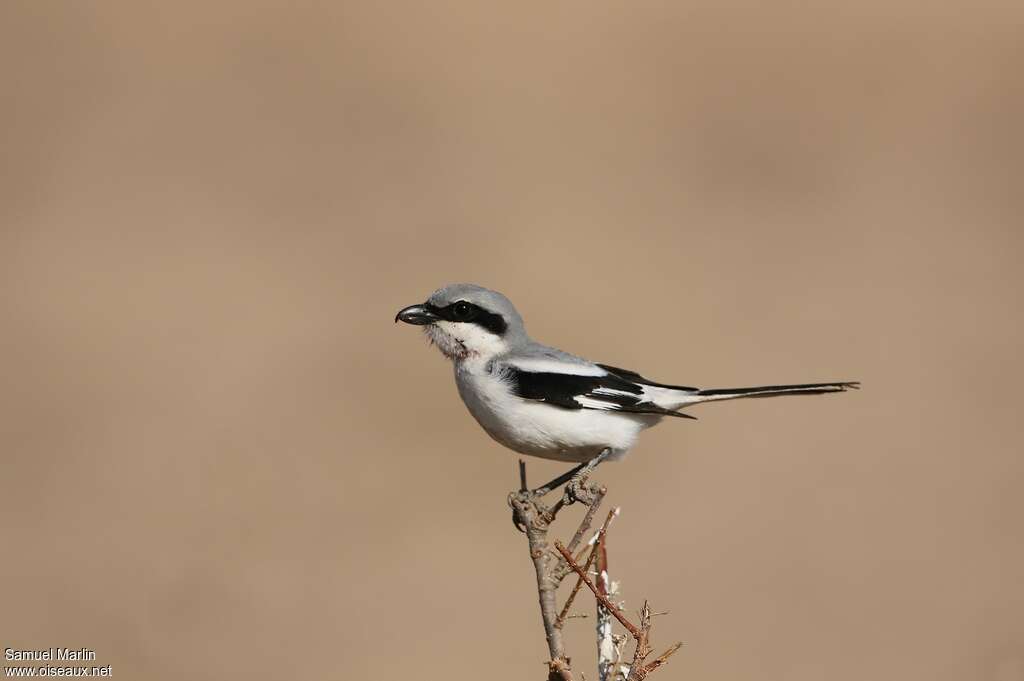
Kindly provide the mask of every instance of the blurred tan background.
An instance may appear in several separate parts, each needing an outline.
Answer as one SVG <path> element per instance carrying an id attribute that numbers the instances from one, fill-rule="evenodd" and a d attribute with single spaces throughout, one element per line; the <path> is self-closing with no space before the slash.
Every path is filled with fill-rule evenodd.
<path id="1" fill-rule="evenodd" d="M 462 408 L 445 362 L 411 328 L 392 324 L 393 313 L 450 281 L 474 281 L 504 291 L 519 305 L 535 338 L 664 380 L 711 386 L 860 378 L 860 394 L 707 406 L 646 434 L 629 459 L 600 471 L 623 515 L 611 535 L 612 567 L 631 609 L 647 597 L 660 610 L 654 643 L 687 642 L 659 679 L 1024 680 L 1024 463 L 1021 428 L 1024 165 L 1024 9 L 1014 3 L 833 2 L 819 4 L 697 0 L 680 3 L 234 3 L 43 2 L 6 0 L 0 7 L 0 315 L 0 464 L 0 647 L 90 646 L 120 679 L 542 679 L 545 648 L 524 543 L 512 528 L 504 494 L 515 485 L 515 456 L 488 440 Z M 574 621 L 569 642 L 578 667 L 593 679 L 591 622 Z M 530 462 L 536 482 L 564 466 Z"/>

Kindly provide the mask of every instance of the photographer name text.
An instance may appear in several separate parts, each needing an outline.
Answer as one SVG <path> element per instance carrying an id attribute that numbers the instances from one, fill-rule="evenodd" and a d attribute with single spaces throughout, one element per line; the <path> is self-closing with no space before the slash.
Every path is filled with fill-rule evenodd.
<path id="1" fill-rule="evenodd" d="M 50 648 L 43 649 L 21 650 L 10 648 L 4 649 L 5 660 L 13 661 L 93 661 L 97 658 L 95 650 L 84 648 L 76 649 L 70 648 Z"/>

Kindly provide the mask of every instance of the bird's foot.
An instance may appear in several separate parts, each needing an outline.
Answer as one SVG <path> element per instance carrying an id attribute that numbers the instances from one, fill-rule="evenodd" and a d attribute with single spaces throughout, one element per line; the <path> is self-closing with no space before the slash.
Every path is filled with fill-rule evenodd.
<path id="1" fill-rule="evenodd" d="M 602 462 L 611 454 L 611 448 L 605 448 L 600 454 L 589 461 L 574 468 L 550 481 L 544 485 L 531 491 L 534 496 L 543 496 L 563 485 L 576 490 L 581 490 L 582 484 L 596 468 Z"/>
<path id="2" fill-rule="evenodd" d="M 533 490 L 520 490 L 509 493 L 508 503 L 512 511 L 512 520 L 515 527 L 521 532 L 528 533 L 531 527 L 535 529 L 544 529 L 553 521 L 558 511 L 563 505 L 562 499 L 550 509 Z"/>
<path id="3" fill-rule="evenodd" d="M 577 502 L 590 506 L 597 497 L 600 487 L 590 484 L 589 477 L 599 464 L 603 462 L 611 453 L 611 449 L 606 449 L 584 465 L 570 478 L 563 492 L 562 504 L 567 505 Z"/>
<path id="4" fill-rule="evenodd" d="M 538 488 L 531 489 L 526 485 L 525 465 L 520 459 L 520 489 L 509 494 L 508 503 L 512 510 L 513 525 L 522 532 L 526 532 L 530 523 L 550 523 L 561 508 L 579 502 L 589 506 L 594 503 L 600 488 L 589 483 L 589 476 L 611 453 L 611 449 L 606 449 L 589 461 L 575 467 Z M 564 484 L 563 496 L 550 509 L 542 503 L 541 498 Z"/>
<path id="5" fill-rule="evenodd" d="M 533 515 L 531 511 L 536 505 L 536 499 L 530 490 L 520 490 L 509 493 L 508 498 L 508 504 L 512 511 L 512 521 L 517 530 L 523 533 L 527 533 L 528 525 Z"/>

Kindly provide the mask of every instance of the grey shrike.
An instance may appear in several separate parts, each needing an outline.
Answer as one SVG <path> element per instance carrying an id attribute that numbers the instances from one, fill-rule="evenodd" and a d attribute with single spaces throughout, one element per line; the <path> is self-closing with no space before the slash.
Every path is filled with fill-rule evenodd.
<path id="1" fill-rule="evenodd" d="M 528 337 L 523 320 L 510 301 L 500 293 L 470 284 L 453 284 L 435 291 L 426 302 L 399 310 L 395 320 L 423 327 L 428 339 L 453 361 L 456 386 L 470 413 L 493 439 L 517 452 L 554 460 L 576 462 L 622 458 L 634 444 L 640 432 L 667 417 L 695 418 L 678 410 L 698 403 L 739 398 L 842 392 L 860 385 L 856 382 L 838 382 L 723 389 L 703 389 L 653 382 L 632 371 L 595 363 L 539 343 Z"/>

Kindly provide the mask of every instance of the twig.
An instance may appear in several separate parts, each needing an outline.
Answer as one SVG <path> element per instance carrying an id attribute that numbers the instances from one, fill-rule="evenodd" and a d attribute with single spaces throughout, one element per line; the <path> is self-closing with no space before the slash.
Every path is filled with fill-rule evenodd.
<path id="1" fill-rule="evenodd" d="M 540 499 L 527 490 L 509 494 L 508 502 L 513 510 L 513 521 L 524 530 L 527 536 L 531 560 L 534 566 L 539 600 L 544 628 L 549 651 L 549 681 L 571 681 L 572 677 L 568 660 L 565 653 L 561 629 L 555 626 L 558 613 L 556 599 L 557 583 L 550 578 L 548 566 L 547 545 L 547 538 L 549 526 L 554 517 Z"/>
<path id="2" fill-rule="evenodd" d="M 625 617 L 619 608 L 612 603 L 597 587 L 573 558 L 571 554 L 567 551 L 566 547 L 556 540 L 555 547 L 567 562 L 572 570 L 576 572 L 593 593 L 595 597 L 604 607 L 608 609 L 624 628 L 636 639 L 641 635 L 641 631 Z"/>
<path id="3" fill-rule="evenodd" d="M 608 491 L 605 487 L 595 488 L 590 488 L 588 508 L 568 546 L 571 553 L 575 551 L 592 524 L 593 518 Z M 571 571 L 567 564 L 556 554 L 558 564 L 553 570 L 553 577 L 559 585 Z M 582 556 L 582 551 L 577 557 L 578 562 Z M 564 495 L 562 501 L 566 499 Z"/>
<path id="4" fill-rule="evenodd" d="M 577 580 L 572 590 L 556 620 L 556 627 L 562 628 L 567 617 L 570 608 L 582 585 L 582 580 Z M 590 552 L 584 567 L 584 571 L 589 571 L 596 557 L 596 548 Z"/>
<path id="5" fill-rule="evenodd" d="M 616 649 L 611 616 L 610 611 L 598 601 L 597 608 L 597 623 L 596 627 L 598 656 L 597 664 L 599 681 L 616 681 L 620 676 L 616 670 L 615 658 L 621 656 L 621 647 Z M 594 546 L 594 553 L 597 557 L 597 585 L 600 591 L 607 599 L 613 595 L 613 587 L 608 570 L 607 547 L 607 532 L 602 532 L 595 537 Z M 609 515 L 609 520 L 619 511 L 616 507 Z"/>
<path id="6" fill-rule="evenodd" d="M 574 559 L 573 552 L 582 542 L 607 491 L 605 488 L 586 484 L 586 474 L 607 455 L 607 450 L 581 469 L 581 474 L 570 479 L 561 499 L 550 507 L 546 506 L 537 490 L 531 491 L 527 484 L 525 462 L 519 461 L 520 489 L 509 494 L 508 501 L 516 527 L 526 534 L 531 561 L 534 567 L 538 596 L 549 654 L 547 681 L 574 681 L 570 660 L 566 653 L 562 633 L 565 621 L 571 617 L 569 611 L 583 584 L 587 585 L 599 604 L 599 675 L 603 681 L 620 681 L 627 673 L 626 668 L 620 665 L 625 637 L 613 633 L 607 615 L 611 615 L 628 631 L 636 643 L 632 664 L 628 669 L 628 681 L 640 681 L 663 664 L 682 644 L 677 644 L 647 665 L 643 663 L 650 653 L 648 637 L 651 624 L 651 612 L 646 602 L 641 613 L 640 627 L 634 626 L 609 597 L 612 592 L 607 572 L 606 537 L 609 524 L 618 512 L 617 508 L 610 511 L 601 527 L 588 543 L 591 548 L 583 568 L 579 564 L 587 550 L 583 548 Z M 549 549 L 548 536 L 551 525 L 562 508 L 577 502 L 586 504 L 588 508 L 568 547 L 557 541 L 553 542 L 558 554 Z M 557 587 L 569 572 L 576 572 L 578 579 L 563 608 L 559 611 L 556 598 Z M 588 573 L 597 560 L 603 588 L 596 586 Z M 609 676 L 608 670 L 615 670 L 614 677 Z"/>
<path id="7" fill-rule="evenodd" d="M 641 629 L 642 635 L 641 639 L 637 639 L 633 663 L 630 668 L 626 681 L 642 681 L 651 673 L 662 666 L 670 657 L 682 647 L 681 641 L 676 643 L 650 663 L 645 665 L 643 662 L 651 652 L 651 648 L 649 644 L 649 634 L 651 627 L 652 613 L 646 600 L 641 613 Z"/>
<path id="8" fill-rule="evenodd" d="M 556 627 L 562 628 L 570 608 L 583 583 L 581 579 L 578 579 L 564 605 L 556 621 Z M 602 539 L 599 539 L 592 549 L 585 565 L 584 571 L 589 571 L 597 555 L 598 547 Z M 603 538 L 611 521 L 615 516 L 618 509 L 613 509 L 608 515 L 598 534 Z M 587 515 L 592 517 L 595 506 L 592 505 L 590 510 Z M 582 537 L 582 532 L 578 532 L 574 540 L 579 543 L 578 537 Z M 580 529 L 584 529 L 583 524 Z"/>
<path id="9" fill-rule="evenodd" d="M 651 625 L 651 619 L 650 608 L 645 600 L 640 615 L 640 620 L 641 624 L 639 636 L 635 636 L 635 644 L 634 657 L 626 681 L 641 681 L 647 674 L 643 663 L 644 659 L 650 654 L 650 647 L 648 641 L 649 633 Z"/>
<path id="10" fill-rule="evenodd" d="M 676 652 L 683 646 L 682 642 L 677 642 L 662 654 L 646 666 L 647 672 L 648 674 L 661 666 Z"/>
<path id="11" fill-rule="evenodd" d="M 570 552 L 575 552 L 581 542 L 584 535 L 591 525 L 593 518 L 607 493 L 607 489 L 603 486 L 595 490 L 593 500 L 589 505 L 588 509 L 579 527 L 567 546 Z M 602 529 L 604 532 L 610 519 L 608 519 Z"/>
<path id="12" fill-rule="evenodd" d="M 626 681 L 642 681 L 652 672 L 664 664 L 666 660 L 680 648 L 682 644 L 678 643 L 657 658 L 649 665 L 642 664 L 651 651 L 648 640 L 651 623 L 651 610 L 645 601 L 641 614 L 641 626 L 637 627 L 627 619 L 620 609 L 608 599 L 587 575 L 586 573 L 562 544 L 556 540 L 555 547 L 573 570 L 579 575 L 601 605 L 608 610 L 633 637 L 636 644 L 633 663 Z"/>

